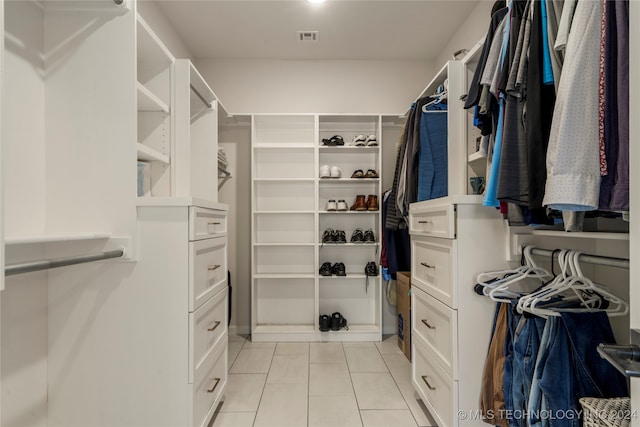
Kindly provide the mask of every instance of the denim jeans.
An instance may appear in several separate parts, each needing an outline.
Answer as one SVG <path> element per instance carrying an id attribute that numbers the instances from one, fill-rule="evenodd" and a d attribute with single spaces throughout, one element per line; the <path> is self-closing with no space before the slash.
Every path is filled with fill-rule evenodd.
<path id="1" fill-rule="evenodd" d="M 504 367 L 504 394 L 505 408 L 508 414 L 512 414 L 514 409 L 513 396 L 514 374 L 515 374 L 514 367 L 515 360 L 514 353 L 514 343 L 517 326 L 522 316 L 515 311 L 515 307 L 517 304 L 517 300 L 508 306 L 507 320 L 507 329 L 505 338 L 504 349 L 505 362 Z M 516 417 L 508 417 L 509 427 L 519 427 Z"/>
<path id="2" fill-rule="evenodd" d="M 548 346 L 541 347 L 536 365 L 536 377 L 541 395 L 541 408 L 547 410 L 546 417 L 541 417 L 542 427 L 579 427 L 581 423 L 579 398 L 588 396 L 606 398 L 628 396 L 627 382 L 624 376 L 597 354 L 598 343 L 616 343 L 606 312 L 593 312 L 591 313 L 561 313 L 561 317 L 547 320 L 547 324 L 554 324 L 549 329 Z"/>
<path id="3" fill-rule="evenodd" d="M 543 330 L 545 324 L 545 320 L 539 317 L 527 318 L 522 316 L 516 329 L 515 339 L 513 346 L 513 369 L 512 392 L 512 401 L 515 426 L 524 427 L 527 425 L 527 415 L 528 403 L 533 376 Z"/>
<path id="4" fill-rule="evenodd" d="M 531 427 L 548 427 L 545 418 L 538 415 L 545 409 L 547 404 L 543 405 L 544 398 L 541 386 L 541 379 L 546 360 L 549 355 L 548 350 L 552 335 L 554 331 L 557 321 L 556 317 L 549 317 L 545 322 L 539 345 L 538 353 L 535 362 L 534 373 L 531 384 L 527 406 L 528 416 L 528 425 Z"/>

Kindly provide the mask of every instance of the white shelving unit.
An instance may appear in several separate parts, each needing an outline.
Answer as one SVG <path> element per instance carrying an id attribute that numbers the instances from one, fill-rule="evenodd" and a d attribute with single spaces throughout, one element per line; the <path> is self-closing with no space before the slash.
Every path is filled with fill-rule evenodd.
<path id="1" fill-rule="evenodd" d="M 321 146 L 320 140 L 339 134 L 348 143 L 356 134 L 376 135 L 380 145 L 381 133 L 380 116 L 342 115 L 255 115 L 252 123 L 252 341 L 381 340 L 381 277 L 369 277 L 369 287 L 363 270 L 367 262 L 375 261 L 378 265 L 381 211 L 354 212 L 330 212 L 325 210 L 328 199 L 344 199 L 350 207 L 358 194 L 381 196 L 381 179 L 350 179 L 355 169 L 373 169 L 380 173 L 381 167 L 380 147 Z M 348 241 L 354 228 L 373 229 L 378 244 L 322 244 L 323 231 L 328 228 L 344 230 Z M 348 320 L 349 330 L 320 332 L 318 319 L 321 314 L 329 315 L 338 311 Z M 344 262 L 348 274 L 344 277 L 321 277 L 318 271 L 323 262 Z M 338 179 L 319 179 L 319 167 L 325 164 L 340 167 L 343 176 Z"/>
<path id="2" fill-rule="evenodd" d="M 151 165 L 151 196 L 168 196 L 175 195 L 174 184 L 172 178 L 172 159 L 174 155 L 173 118 L 172 118 L 174 98 L 172 91 L 173 86 L 175 58 L 152 29 L 140 15 L 136 13 L 136 36 L 137 80 L 136 84 L 137 94 L 137 152 L 138 160 L 149 161 Z"/>

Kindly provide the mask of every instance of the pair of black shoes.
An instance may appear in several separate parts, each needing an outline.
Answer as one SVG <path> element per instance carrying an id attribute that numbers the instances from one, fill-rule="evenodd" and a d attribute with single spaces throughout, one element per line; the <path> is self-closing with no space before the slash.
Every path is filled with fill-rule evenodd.
<path id="1" fill-rule="evenodd" d="M 326 146 L 344 146 L 344 140 L 342 136 L 340 135 L 335 135 L 330 138 L 326 138 L 322 139 L 322 144 Z"/>
<path id="2" fill-rule="evenodd" d="M 364 231 L 360 228 L 358 228 L 353 231 L 350 241 L 352 243 L 375 243 L 375 236 L 373 230 L 371 229 Z"/>
<path id="3" fill-rule="evenodd" d="M 318 273 L 322 276 L 329 276 L 333 275 L 340 276 L 346 276 L 346 269 L 344 263 L 340 262 L 334 263 L 333 265 L 329 262 L 324 262 L 321 266 Z"/>
<path id="4" fill-rule="evenodd" d="M 346 239 L 346 235 L 344 230 L 335 230 L 328 228 L 324 231 L 322 239 L 322 243 L 347 243 Z"/>
<path id="5" fill-rule="evenodd" d="M 334 312 L 331 316 L 325 315 L 320 315 L 319 323 L 319 327 L 320 331 L 325 332 L 330 330 L 335 331 L 342 329 L 348 330 L 347 321 L 339 312 Z"/>

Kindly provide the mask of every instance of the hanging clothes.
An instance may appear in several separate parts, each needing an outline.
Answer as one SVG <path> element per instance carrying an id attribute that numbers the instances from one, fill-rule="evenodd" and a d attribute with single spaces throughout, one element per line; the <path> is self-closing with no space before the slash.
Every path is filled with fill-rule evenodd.
<path id="1" fill-rule="evenodd" d="M 548 173 L 543 204 L 559 210 L 573 210 L 577 211 L 594 210 L 598 208 L 600 184 L 598 114 L 598 93 L 602 3 L 598 1 L 587 1 L 577 3 L 570 34 L 567 41 L 566 54 L 552 123 L 546 164 Z"/>
<path id="2" fill-rule="evenodd" d="M 446 196 L 448 191 L 447 123 L 448 123 L 447 105 L 443 103 L 436 103 L 425 107 L 427 111 L 421 110 L 419 137 L 418 187 L 417 202 Z"/>

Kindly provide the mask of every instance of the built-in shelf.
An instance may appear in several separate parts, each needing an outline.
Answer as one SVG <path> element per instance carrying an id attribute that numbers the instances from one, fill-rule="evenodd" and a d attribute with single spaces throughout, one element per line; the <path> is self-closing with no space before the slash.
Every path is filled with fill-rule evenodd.
<path id="1" fill-rule="evenodd" d="M 162 112 L 168 114 L 170 110 L 168 105 L 148 89 L 141 83 L 137 81 L 137 85 L 138 100 L 137 98 L 139 112 Z"/>
<path id="2" fill-rule="evenodd" d="M 315 279 L 316 275 L 312 273 L 304 274 L 305 273 L 300 274 L 294 273 L 289 274 L 281 273 L 283 274 L 265 273 L 258 273 L 253 276 L 254 279 Z"/>
<path id="3" fill-rule="evenodd" d="M 315 246 L 315 243 L 254 243 L 255 248 L 256 247 L 300 247 L 311 246 Z"/>
<path id="4" fill-rule="evenodd" d="M 254 211 L 254 214 L 258 215 L 267 214 L 314 214 L 315 212 L 316 211 L 304 210 L 300 211 L 300 210 L 282 210 L 274 211 L 276 210 L 272 211 Z"/>
<path id="5" fill-rule="evenodd" d="M 332 247 L 353 247 L 351 246 L 360 247 L 370 247 L 379 245 L 379 243 L 335 243 L 331 242 L 333 243 L 320 243 L 319 246 L 321 247 L 325 246 Z"/>
<path id="6" fill-rule="evenodd" d="M 372 280 L 376 280 L 379 276 L 366 276 L 365 274 L 351 273 L 347 272 L 347 276 L 334 276 L 336 275 L 329 276 L 323 276 L 319 275 L 318 277 L 321 279 L 329 280 L 348 279 L 360 279 L 360 280 L 364 279 L 368 277 Z"/>
<path id="7" fill-rule="evenodd" d="M 486 160 L 487 156 L 485 152 L 481 152 L 480 151 L 473 153 L 468 156 L 468 163 L 473 163 L 482 160 Z"/>
<path id="8" fill-rule="evenodd" d="M 254 145 L 254 149 L 258 150 L 267 149 L 300 149 L 300 148 L 313 150 L 315 148 L 313 144 L 309 143 L 258 143 Z"/>
<path id="9" fill-rule="evenodd" d="M 374 153 L 378 152 L 380 146 L 319 146 L 320 153 L 342 153 L 346 151 L 351 152 Z"/>
<path id="10" fill-rule="evenodd" d="M 366 332 L 367 333 L 376 333 L 380 332 L 380 327 L 374 324 L 348 324 L 348 330 L 342 329 L 338 331 L 332 331 L 322 332 L 322 334 L 345 334 L 362 333 Z"/>
<path id="11" fill-rule="evenodd" d="M 322 184 L 334 184 L 338 183 L 339 184 L 370 183 L 375 183 L 379 181 L 379 178 L 321 178 L 319 182 Z"/>
<path id="12" fill-rule="evenodd" d="M 281 182 L 288 182 L 292 183 L 303 182 L 315 182 L 315 178 L 256 178 L 252 181 L 257 182 L 276 182 L 274 183 Z"/>
<path id="13" fill-rule="evenodd" d="M 356 214 L 358 215 L 373 214 L 377 214 L 380 212 L 379 210 L 375 211 L 353 211 L 349 210 L 345 211 L 329 211 L 323 210 L 325 211 L 319 211 L 320 214 L 342 214 L 340 215 L 348 214 L 352 215 Z"/>
<path id="14" fill-rule="evenodd" d="M 37 235 L 15 236 L 9 236 L 5 237 L 5 244 L 9 245 L 30 244 L 46 243 L 67 242 L 79 241 L 102 240 L 109 239 L 112 235 L 108 233 L 81 233 L 75 234 L 69 233 L 71 234 L 49 234 Z"/>
<path id="15" fill-rule="evenodd" d="M 165 62 L 169 63 L 174 62 L 175 58 L 145 21 L 139 14 L 136 14 L 137 24 L 137 49 L 138 61 L 150 63 Z"/>
<path id="16" fill-rule="evenodd" d="M 281 325 L 260 325 L 260 324 L 255 327 L 254 332 L 257 333 L 311 333 L 315 332 L 315 325 L 295 325 L 291 324 Z"/>
<path id="17" fill-rule="evenodd" d="M 145 145 L 140 143 L 136 143 L 137 151 L 137 159 L 145 161 L 154 161 L 169 165 L 171 159 L 167 156 Z"/>
<path id="18" fill-rule="evenodd" d="M 629 241 L 629 233 L 625 232 L 596 232 L 598 231 L 590 232 L 567 232 L 560 230 L 532 230 L 531 234 L 541 236 L 546 236 L 566 238 L 583 239 L 613 240 L 625 241 Z"/>

